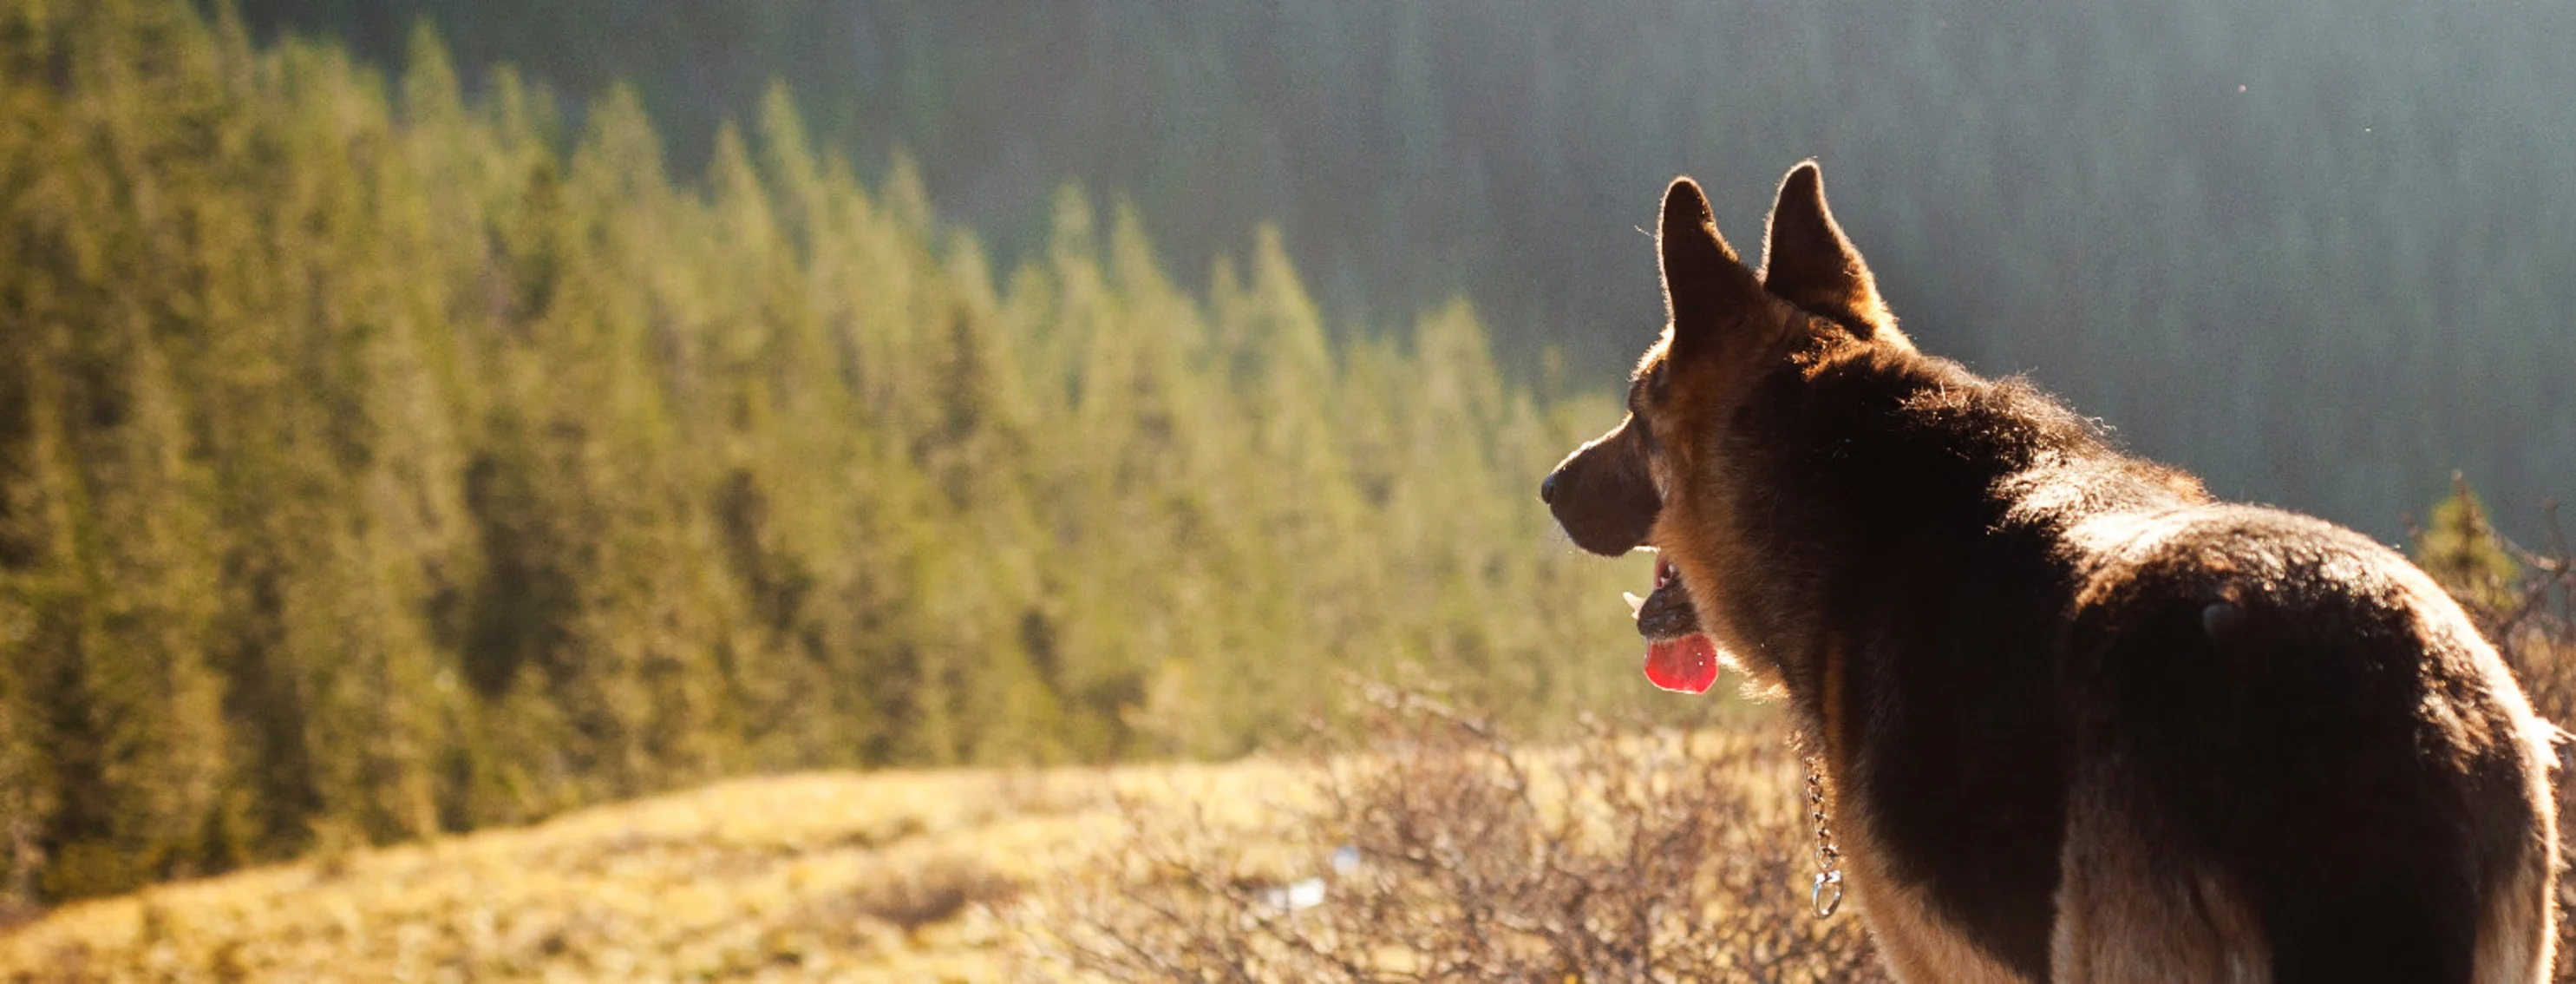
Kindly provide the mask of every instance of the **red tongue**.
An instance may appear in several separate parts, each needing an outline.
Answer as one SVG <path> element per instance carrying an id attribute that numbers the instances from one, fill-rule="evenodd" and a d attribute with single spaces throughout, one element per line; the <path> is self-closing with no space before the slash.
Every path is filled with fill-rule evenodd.
<path id="1" fill-rule="evenodd" d="M 1718 677 L 1719 669 L 1713 643 L 1703 634 L 1693 634 L 1679 639 L 1651 642 L 1644 666 L 1645 674 L 1654 685 L 1664 690 L 1695 694 L 1704 693 Z"/>

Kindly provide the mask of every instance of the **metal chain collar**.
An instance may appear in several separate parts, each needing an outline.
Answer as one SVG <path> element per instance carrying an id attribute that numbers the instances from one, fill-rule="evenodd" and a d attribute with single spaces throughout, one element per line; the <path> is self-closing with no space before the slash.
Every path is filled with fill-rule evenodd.
<path id="1" fill-rule="evenodd" d="M 1840 853 L 1829 830 L 1819 758 L 1811 755 L 1802 758 L 1807 800 L 1816 841 L 1816 865 L 1818 870 L 1811 895 L 1811 902 L 1815 916 L 1822 920 L 1836 913 L 1843 896 Z"/>

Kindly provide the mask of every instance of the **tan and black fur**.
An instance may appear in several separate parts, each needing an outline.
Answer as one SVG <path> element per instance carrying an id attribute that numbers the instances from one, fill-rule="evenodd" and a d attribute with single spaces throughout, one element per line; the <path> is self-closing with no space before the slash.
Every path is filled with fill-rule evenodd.
<path id="1" fill-rule="evenodd" d="M 1670 322 L 1632 379 L 1627 420 L 1565 459 L 1541 490 L 1572 539 L 1597 554 L 1658 547 L 1686 596 L 1649 601 L 1686 609 L 1731 665 L 1779 696 L 1827 763 L 1851 890 L 1895 972 L 1909 981 L 2537 981 L 2552 960 L 2551 876 L 2557 862 L 2549 735 L 2495 653 L 2444 593 L 2398 554 L 2350 530 L 2275 509 L 2213 502 L 2191 476 L 2119 453 L 2094 426 L 2020 380 L 1988 380 L 1915 350 L 1888 313 L 1866 267 L 1830 215 L 1812 162 L 1789 172 L 1771 216 L 1762 271 L 1747 269 L 1717 231 L 1698 187 L 1677 179 L 1664 200 L 1658 242 Z"/>

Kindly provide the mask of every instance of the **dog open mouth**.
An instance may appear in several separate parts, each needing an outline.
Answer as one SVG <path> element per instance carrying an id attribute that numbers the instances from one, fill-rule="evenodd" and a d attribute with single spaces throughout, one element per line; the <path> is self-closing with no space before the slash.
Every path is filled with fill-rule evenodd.
<path id="1" fill-rule="evenodd" d="M 1649 643 L 1643 669 L 1650 682 L 1664 690 L 1695 694 L 1709 690 L 1720 673 L 1714 642 L 1703 634 L 1688 594 L 1677 571 L 1669 561 L 1659 556 L 1655 566 L 1655 584 L 1650 594 L 1642 599 L 1633 593 L 1623 594 L 1634 612 L 1639 633 Z"/>

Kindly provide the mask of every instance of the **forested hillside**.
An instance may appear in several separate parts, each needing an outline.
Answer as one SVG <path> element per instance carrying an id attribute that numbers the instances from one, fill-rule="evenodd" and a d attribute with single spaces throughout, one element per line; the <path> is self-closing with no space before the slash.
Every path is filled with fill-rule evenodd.
<path id="1" fill-rule="evenodd" d="M 674 165 L 694 172 L 719 119 L 751 113 L 769 78 L 792 82 L 823 145 L 846 149 L 864 174 L 883 174 L 898 146 L 915 154 L 932 197 L 1015 256 L 1044 250 L 1046 195 L 1066 178 L 1133 195 L 1185 270 L 1239 244 L 1244 227 L 1274 217 L 1328 311 L 1400 315 L 1463 292 L 1489 317 L 1501 361 L 1521 379 L 1543 380 L 1544 348 L 1555 346 L 1582 387 L 1607 384 L 1636 355 L 1659 313 L 1642 228 L 1666 179 L 1685 171 L 1711 183 L 1723 226 L 1748 238 L 1778 176 L 1800 157 L 1821 157 L 1838 206 L 1914 336 L 1989 373 L 2028 371 L 2149 453 L 2208 474 L 2216 490 L 2317 511 L 2392 539 L 2455 467 L 2494 497 L 2505 528 L 2535 536 L 2537 502 L 2576 487 L 2576 167 L 2576 7 L 2537 0 L 2439 4 L 2381 0 L 1894 4 L 1873 0 L 1215 4 L 1160 0 L 985 4 L 796 0 L 721 5 L 667 0 L 240 0 L 261 28 L 331 32 L 394 60 L 415 17 L 433 18 L 470 64 L 511 60 L 582 98 L 627 77 L 673 134 Z"/>
<path id="2" fill-rule="evenodd" d="M 1006 269 L 934 212 L 919 175 L 900 166 L 875 183 L 809 139 L 785 94 L 714 136 L 702 179 L 667 174 L 655 129 L 632 89 L 601 92 L 574 123 L 507 70 L 465 82 L 431 33 L 416 34 L 395 76 L 320 42 L 261 46 L 240 22 L 142 0 L 64 4 L 8 0 L 0 14 L 0 902 L 57 900 L 339 844 L 522 821 L 580 804 L 760 769 L 1233 754 L 1326 708 L 1344 670 L 1448 688 L 1527 722 L 1641 694 L 1618 586 L 1646 575 L 1571 551 L 1534 499 L 1534 481 L 1563 450 L 1617 416 L 1608 398 L 1545 402 L 1499 373 L 1474 310 L 1451 302 L 1386 330 L 1326 324 L 1274 233 L 1244 231 L 1240 257 L 1180 278 L 1166 271 L 1134 209 L 1059 193 L 1044 247 Z"/>

